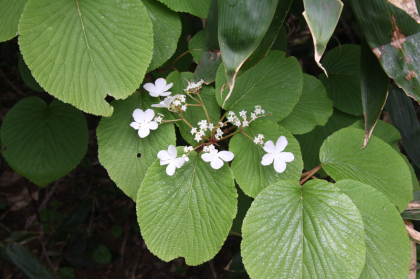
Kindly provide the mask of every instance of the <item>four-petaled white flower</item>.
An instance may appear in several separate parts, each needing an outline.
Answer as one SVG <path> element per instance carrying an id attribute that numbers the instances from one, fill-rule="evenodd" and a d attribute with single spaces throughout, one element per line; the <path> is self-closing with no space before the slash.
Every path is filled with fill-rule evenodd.
<path id="1" fill-rule="evenodd" d="M 202 153 L 201 158 L 206 162 L 210 162 L 211 167 L 216 170 L 219 169 L 223 166 L 224 162 L 223 161 L 227 162 L 232 160 L 234 158 L 234 154 L 232 152 L 228 151 L 220 151 L 220 153 L 217 149 L 213 149 L 208 153 Z"/>
<path id="2" fill-rule="evenodd" d="M 154 111 L 151 109 L 147 109 L 147 110 L 143 112 L 143 110 L 139 109 L 135 109 L 132 115 L 134 119 L 135 122 L 131 122 L 130 126 L 137 130 L 138 130 L 138 134 L 140 138 L 144 138 L 149 135 L 150 131 L 151 130 L 155 130 L 158 128 L 158 124 L 156 121 L 152 121 L 155 115 Z"/>
<path id="3" fill-rule="evenodd" d="M 182 158 L 181 157 L 177 158 L 177 151 L 175 147 L 176 146 L 171 145 L 168 147 L 168 151 L 164 150 L 159 151 L 156 158 L 160 159 L 160 165 L 168 165 L 166 169 L 166 171 L 167 175 L 172 176 L 177 168 L 181 168 L 184 164 L 186 160 Z"/>
<path id="4" fill-rule="evenodd" d="M 281 173 L 285 171 L 286 167 L 286 163 L 294 160 L 294 155 L 290 152 L 282 152 L 288 144 L 286 137 L 282 136 L 277 140 L 275 147 L 273 141 L 267 141 L 264 146 L 264 150 L 267 152 L 262 159 L 261 164 L 265 166 L 272 164 L 274 160 L 274 168 L 276 172 Z"/>
<path id="5" fill-rule="evenodd" d="M 171 92 L 166 90 L 169 90 L 173 85 L 173 83 L 167 84 L 166 80 L 163 78 L 157 78 L 154 84 L 152 83 L 148 83 L 144 84 L 143 88 L 149 92 L 150 96 L 154 97 L 163 96 L 167 96 L 171 94 Z"/>

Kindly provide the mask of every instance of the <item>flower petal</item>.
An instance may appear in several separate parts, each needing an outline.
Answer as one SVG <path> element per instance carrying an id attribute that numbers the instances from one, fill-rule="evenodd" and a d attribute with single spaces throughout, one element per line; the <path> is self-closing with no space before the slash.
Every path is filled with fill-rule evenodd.
<path id="1" fill-rule="evenodd" d="M 159 92 L 151 91 L 149 93 L 150 96 L 155 97 L 159 97 L 159 95 L 160 97 Z"/>
<path id="2" fill-rule="evenodd" d="M 275 149 L 276 149 L 273 142 L 271 141 L 267 141 L 265 144 L 263 149 L 267 152 L 270 153 L 275 153 Z"/>
<path id="3" fill-rule="evenodd" d="M 281 136 L 281 138 L 280 136 L 276 143 L 276 150 L 275 148 L 276 153 L 279 153 L 283 151 L 288 144 L 288 142 L 285 136 Z"/>
<path id="4" fill-rule="evenodd" d="M 135 122 L 131 122 L 130 125 L 131 127 L 137 130 L 140 128 L 139 123 Z"/>
<path id="5" fill-rule="evenodd" d="M 167 84 L 166 80 L 163 78 L 158 78 L 157 80 L 156 78 L 155 84 L 156 90 L 159 94 L 160 96 L 162 92 L 166 91 L 165 88 Z"/>
<path id="6" fill-rule="evenodd" d="M 144 122 L 148 122 L 152 121 L 152 120 L 154 117 L 155 116 L 155 112 L 151 109 L 147 109 L 144 113 Z"/>
<path id="7" fill-rule="evenodd" d="M 176 168 L 175 163 L 176 162 L 172 162 L 167 166 L 166 171 L 166 173 L 170 176 L 172 176 L 174 173 Z"/>
<path id="8" fill-rule="evenodd" d="M 220 151 L 218 154 L 219 158 L 220 158 L 226 162 L 228 162 L 232 160 L 233 160 L 234 156 L 234 154 L 232 152 L 228 151 Z"/>
<path id="9" fill-rule="evenodd" d="M 176 159 L 177 155 L 177 151 L 175 146 L 171 145 L 168 148 L 168 152 L 173 159 Z"/>
<path id="10" fill-rule="evenodd" d="M 163 92 L 162 92 L 158 95 L 163 96 L 168 96 L 173 92 L 167 91 Z"/>
<path id="11" fill-rule="evenodd" d="M 261 164 L 265 166 L 272 164 L 274 159 L 274 155 L 270 153 L 266 154 L 265 154 L 262 159 Z"/>
<path id="12" fill-rule="evenodd" d="M 165 165 L 169 164 L 174 160 L 172 158 L 168 160 L 160 160 L 160 165 Z"/>
<path id="13" fill-rule="evenodd" d="M 218 157 L 214 157 L 210 164 L 212 168 L 218 170 L 216 169 L 220 169 L 223 166 L 224 162 L 219 158 Z"/>
<path id="14" fill-rule="evenodd" d="M 167 84 L 163 90 L 163 91 L 167 91 L 168 90 L 173 86 L 173 83 L 168 83 L 170 84 Z"/>
<path id="15" fill-rule="evenodd" d="M 148 136 L 150 133 L 150 131 L 148 127 L 146 126 L 141 127 L 138 131 L 138 135 L 141 137 L 139 138 L 144 138 Z"/>
<path id="16" fill-rule="evenodd" d="M 280 152 L 282 153 L 278 154 L 278 158 L 284 161 L 285 162 L 292 162 L 294 159 L 295 158 L 293 153 L 289 152 Z"/>
<path id="17" fill-rule="evenodd" d="M 149 93 L 153 93 L 151 92 L 155 93 L 156 92 L 156 88 L 154 84 L 152 83 L 147 83 L 143 85 L 143 88 L 149 92 Z"/>
<path id="18" fill-rule="evenodd" d="M 183 158 L 179 157 L 180 158 L 177 158 L 174 160 L 175 164 L 176 167 L 179 168 L 180 168 L 184 165 L 185 161 Z"/>
<path id="19" fill-rule="evenodd" d="M 148 128 L 152 130 L 156 130 L 158 127 L 158 123 L 154 121 L 152 121 L 148 123 Z"/>
<path id="20" fill-rule="evenodd" d="M 163 160 L 171 160 L 173 159 L 171 155 L 165 150 L 162 150 L 158 152 L 157 157 L 158 159 Z"/>
<path id="21" fill-rule="evenodd" d="M 144 112 L 140 109 L 136 109 L 134 110 L 132 115 L 135 121 L 139 123 L 142 123 L 144 120 Z"/>
<path id="22" fill-rule="evenodd" d="M 202 157 L 203 161 L 208 162 L 213 161 L 211 160 L 215 157 L 213 156 L 208 153 L 203 153 L 201 156 L 201 159 Z"/>
<path id="23" fill-rule="evenodd" d="M 279 173 L 283 173 L 285 171 L 286 167 L 286 163 L 280 159 L 276 158 L 274 161 L 274 167 L 275 171 Z"/>

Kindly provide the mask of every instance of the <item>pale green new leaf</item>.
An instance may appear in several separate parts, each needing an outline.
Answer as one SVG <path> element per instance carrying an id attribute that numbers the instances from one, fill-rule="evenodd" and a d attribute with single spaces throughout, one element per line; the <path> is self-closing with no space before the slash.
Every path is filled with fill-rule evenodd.
<path id="1" fill-rule="evenodd" d="M 210 4 L 210 0 L 158 0 L 168 6 L 171 9 L 178 12 L 185 12 L 197 16 L 201 18 L 207 18 L 207 14 Z"/>
<path id="2" fill-rule="evenodd" d="M 18 31 L 18 23 L 25 5 L 28 0 L 1 0 L 0 3 L 0 42 L 4 42 L 13 38 L 17 35 Z"/>
<path id="3" fill-rule="evenodd" d="M 29 97 L 18 102 L 7 114 L 0 130 L 1 134 L 2 150 L 3 155 L 11 167 L 18 173 L 27 178 L 34 183 L 42 187 L 47 185 L 51 182 L 65 175 L 76 167 L 87 151 L 89 137 L 86 120 L 83 114 L 72 106 L 55 100 L 48 105 L 41 99 L 37 97 Z"/>
<path id="4" fill-rule="evenodd" d="M 171 10 L 164 5 L 155 0 L 142 0 L 142 1 L 146 8 L 153 25 L 153 57 L 147 70 L 149 72 L 159 67 L 169 59 L 175 52 L 181 33 L 181 22 L 178 13 Z"/>
<path id="5" fill-rule="evenodd" d="M 247 196 L 255 197 L 264 189 L 273 183 L 279 180 L 290 180 L 299 181 L 303 167 L 303 163 L 299 143 L 287 130 L 273 122 L 262 120 L 251 124 L 250 126 L 243 129 L 243 132 L 253 138 L 251 139 L 242 133 L 236 134 L 231 140 L 229 150 L 235 154 L 235 158 L 231 165 L 236 181 Z M 280 136 L 285 136 L 288 142 L 284 152 L 292 152 L 295 158 L 292 162 L 286 163 L 286 170 L 282 173 L 277 173 L 274 168 L 273 164 L 266 166 L 261 165 L 262 157 L 267 153 L 261 145 L 257 145 L 252 141 L 259 133 L 264 135 L 264 142 L 271 141 L 275 144 Z"/>
<path id="6" fill-rule="evenodd" d="M 166 165 L 161 166 L 158 160 L 150 167 L 138 193 L 137 200 L 137 214 L 142 236 L 150 251 L 166 262 L 175 258 L 184 257 L 188 265 L 198 265 L 213 258 L 220 249 L 227 237 L 237 210 L 237 195 L 234 183 L 232 172 L 226 162 L 220 170 L 214 170 L 209 163 L 205 162 L 194 151 L 188 156 L 189 160 L 171 176 L 166 175 Z M 183 154 L 182 147 L 177 148 L 179 157 Z"/>
<path id="7" fill-rule="evenodd" d="M 297 104 L 293 109 L 292 113 L 278 123 L 280 125 L 284 127 L 293 134 L 304 134 L 314 129 L 318 125 L 324 126 L 333 112 L 332 101 L 328 98 L 327 93 L 322 83 L 314 77 L 310 75 L 304 74 L 303 77 L 303 85 L 302 94 Z"/>
<path id="8" fill-rule="evenodd" d="M 240 111 L 244 110 L 249 113 L 254 111 L 256 105 L 260 105 L 264 109 L 266 113 L 271 113 L 272 115 L 263 118 L 275 122 L 280 121 L 292 112 L 294 106 L 297 104 L 302 93 L 303 81 L 303 76 L 301 68 L 296 58 L 292 57 L 286 58 L 284 52 L 276 51 L 270 51 L 265 58 L 254 67 L 237 79 L 236 84 L 229 99 L 225 103 L 223 108 L 230 111 L 234 111 L 237 115 Z M 216 80 L 216 96 L 218 103 L 222 106 L 225 99 L 229 92 L 229 87 L 221 92 L 222 87 L 226 80 L 223 76 L 222 72 L 219 68 Z"/>
<path id="9" fill-rule="evenodd" d="M 351 199 L 361 214 L 364 225 L 366 245 L 366 262 L 360 278 L 408 278 L 411 256 L 411 247 L 409 238 L 403 221 L 398 211 L 385 195 L 368 185 L 352 180 L 340 180 L 335 185 Z"/>
<path id="10" fill-rule="evenodd" d="M 112 1 L 103 0 L 87 1 L 45 0 L 29 0 L 26 5 L 19 24 L 19 43 L 21 52 L 31 72 L 40 85 L 48 92 L 63 101 L 69 103 L 86 112 L 98 115 L 110 116 L 114 109 L 103 99 L 108 95 L 121 99 L 126 98 L 134 92 L 142 81 L 153 54 L 153 34 L 152 23 L 142 2 L 138 0 Z"/>
<path id="11" fill-rule="evenodd" d="M 312 180 L 301 186 L 296 181 L 279 181 L 271 185 L 259 194 L 253 203 L 245 218 L 242 231 L 243 239 L 241 246 L 241 252 L 246 270 L 252 279 L 279 278 L 358 278 L 364 265 L 366 252 L 362 217 L 350 198 L 341 192 L 335 185 L 323 180 Z"/>
<path id="12" fill-rule="evenodd" d="M 114 114 L 108 118 L 102 118 L 97 129 L 98 147 L 98 154 L 100 163 L 106 168 L 110 177 L 125 194 L 134 200 L 136 200 L 137 193 L 148 169 L 157 158 L 157 153 L 161 150 L 166 150 L 170 144 L 174 145 L 176 140 L 174 124 L 162 124 L 155 130 L 151 130 L 149 135 L 143 139 L 139 137 L 137 131 L 130 126 L 130 123 L 134 121 L 132 114 L 135 109 L 139 108 L 144 111 L 151 108 L 151 104 L 156 103 L 157 98 L 152 98 L 146 92 L 142 94 L 137 93 L 124 100 L 115 101 L 111 104 L 116 108 Z M 157 115 L 158 110 L 154 109 Z"/>
<path id="13" fill-rule="evenodd" d="M 360 149 L 363 144 L 364 138 L 364 131 L 350 127 L 341 130 L 335 133 L 326 139 L 320 149 L 320 160 L 324 169 L 334 180 L 351 179 L 365 183 L 374 187 L 378 190 L 386 195 L 391 202 L 397 206 L 400 212 L 404 211 L 409 202 L 412 198 L 412 185 L 410 172 L 406 164 L 399 154 L 385 142 L 374 136 L 372 136 L 368 144 L 364 149 Z"/>

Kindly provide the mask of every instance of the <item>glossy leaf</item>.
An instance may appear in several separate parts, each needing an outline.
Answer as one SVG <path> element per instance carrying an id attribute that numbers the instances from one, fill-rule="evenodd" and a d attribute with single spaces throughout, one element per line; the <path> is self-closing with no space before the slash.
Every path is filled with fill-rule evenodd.
<path id="1" fill-rule="evenodd" d="M 51 182 L 65 175 L 77 166 L 77 165 L 84 156 L 87 150 L 89 136 L 86 121 L 84 115 L 72 106 L 55 100 L 48 105 L 41 99 L 37 97 L 29 97 L 18 102 L 8 113 L 5 118 L 0 131 L 1 135 L 2 149 L 2 153 L 9 164 L 15 171 L 41 187 L 48 185 Z"/>
<path id="2" fill-rule="evenodd" d="M 237 203 L 237 195 L 231 170 L 226 163 L 220 170 L 214 170 L 209 163 L 205 162 L 194 151 L 189 154 L 189 160 L 180 168 L 176 170 L 174 176 L 168 176 L 165 171 L 166 165 L 161 166 L 157 159 L 148 171 L 137 196 L 137 214 L 142 236 L 150 251 L 163 260 L 168 261 L 178 257 L 184 257 L 188 265 L 198 265 L 213 258 L 220 249 L 227 237 L 236 213 Z M 178 158 L 182 155 L 183 147 L 178 147 Z"/>
<path id="3" fill-rule="evenodd" d="M 353 202 L 334 185 L 326 181 L 320 180 L 310 180 L 301 187 L 298 182 L 290 181 L 279 181 L 271 185 L 259 194 L 253 203 L 245 218 L 243 228 L 243 240 L 241 246 L 241 251 L 245 267 L 251 278 L 358 278 L 365 262 L 365 235 L 361 216 Z"/>
<path id="4" fill-rule="evenodd" d="M 360 64 L 360 46 L 348 44 L 337 47 L 327 53 L 322 59 L 322 63 L 328 73 L 328 77 L 324 74 L 322 74 L 318 77 L 322 82 L 327 90 L 328 96 L 333 102 L 334 107 L 339 109 L 344 112 L 358 116 L 363 115 L 363 110 L 361 98 Z"/>
<path id="5" fill-rule="evenodd" d="M 232 0 L 219 0 L 219 12 L 218 27 L 220 48 L 228 84 L 231 92 L 233 90 L 237 73 L 246 59 L 250 56 L 260 43 L 268 29 L 275 13 L 278 0 L 269 0 L 265 1 L 251 0 L 236 1 Z M 229 97 L 224 97 L 224 102 Z"/>
<path id="6" fill-rule="evenodd" d="M 253 138 L 257 137 L 259 133 L 264 135 L 264 142 L 272 141 L 275 145 L 280 136 L 285 136 L 288 142 L 284 152 L 290 152 L 294 154 L 294 159 L 291 163 L 286 163 L 286 170 L 282 173 L 277 173 L 272 165 L 264 166 L 261 164 L 262 158 L 267 153 L 261 145 L 257 145 L 248 137 L 242 133 L 236 134 L 231 140 L 229 150 L 235 154 L 235 158 L 232 163 L 231 167 L 236 181 L 247 196 L 255 197 L 263 190 L 271 184 L 279 180 L 290 180 L 299 181 L 303 167 L 303 163 L 300 150 L 299 144 L 295 138 L 285 129 L 272 122 L 261 120 L 250 125 L 250 127 L 243 128 L 243 132 Z"/>
<path id="7" fill-rule="evenodd" d="M 15 0 L 11 1 L 5 0 L 0 2 L 0 42 L 4 42 L 13 38 L 17 35 L 18 31 L 18 23 L 26 3 L 29 0 Z"/>
<path id="8" fill-rule="evenodd" d="M 178 12 L 184 12 L 189 13 L 202 18 L 206 18 L 210 3 L 211 0 L 193 0 L 195 1 L 187 0 L 158 0 L 168 6 L 171 9 Z"/>
<path id="9" fill-rule="evenodd" d="M 404 211 L 409 202 L 412 198 L 412 186 L 410 172 L 405 162 L 396 151 L 385 142 L 374 136 L 371 137 L 370 144 L 361 150 L 360 147 L 363 141 L 363 131 L 349 127 L 336 132 L 325 140 L 320 150 L 320 160 L 325 171 L 336 181 L 344 179 L 351 179 L 365 183 L 372 186 L 387 196 L 390 201 L 397 206 L 400 212 Z"/>
<path id="10" fill-rule="evenodd" d="M 175 131 L 173 124 L 162 124 L 156 130 L 152 130 L 148 136 L 144 138 L 139 137 L 137 131 L 130 126 L 130 123 L 134 121 L 132 114 L 135 109 L 139 108 L 144 111 L 151 108 L 151 104 L 158 102 L 156 98 L 152 98 L 146 92 L 142 94 L 137 93 L 124 100 L 115 101 L 112 103 L 115 108 L 114 114 L 108 118 L 102 118 L 97 129 L 98 147 L 98 155 L 100 163 L 106 168 L 110 177 L 125 194 L 134 200 L 136 199 L 137 193 L 148 169 L 156 159 L 159 151 L 165 149 L 170 145 L 174 145 L 176 140 Z M 154 109 L 156 114 L 160 111 Z"/>
<path id="11" fill-rule="evenodd" d="M 120 100 L 126 98 L 134 92 L 142 81 L 147 68 L 152 58 L 153 35 L 152 24 L 145 7 L 141 1 L 134 0 L 111 2 L 104 0 L 91 1 L 87 2 L 60 0 L 29 0 L 26 5 L 19 24 L 19 43 L 21 52 L 30 70 L 38 82 L 46 91 L 63 101 L 69 103 L 86 112 L 98 115 L 111 116 L 113 109 L 104 99 L 108 94 Z"/>
<path id="12" fill-rule="evenodd" d="M 310 75 L 304 74 L 303 77 L 303 85 L 302 94 L 300 97 L 299 101 L 293 109 L 292 113 L 278 123 L 280 125 L 284 127 L 293 134 L 304 134 L 314 129 L 318 125 L 324 126 L 333 112 L 333 108 L 332 101 L 328 98 L 327 93 L 322 83 L 314 77 Z"/>
<path id="13" fill-rule="evenodd" d="M 420 42 L 420 25 L 404 11 L 389 3 L 394 1 L 381 0 L 375 1 L 362 1 L 352 0 L 351 2 L 354 13 L 362 29 L 368 43 L 373 52 L 381 64 L 387 75 L 394 79 L 397 84 L 405 91 L 405 93 L 420 102 L 420 95 L 419 91 L 420 83 L 420 54 L 418 46 Z"/>
<path id="14" fill-rule="evenodd" d="M 293 57 L 286 58 L 285 53 L 278 51 L 270 51 L 264 59 L 256 66 L 244 74 L 237 80 L 236 85 L 230 97 L 225 103 L 223 107 L 226 110 L 233 111 L 238 115 L 240 111 L 244 110 L 249 113 L 254 111 L 256 105 L 260 105 L 264 109 L 266 113 L 272 113 L 272 116 L 265 116 L 264 119 L 276 122 L 280 121 L 292 112 L 294 106 L 297 104 L 302 93 L 303 81 L 303 75 L 297 59 Z M 223 105 L 223 103 L 229 93 L 229 87 L 222 92 L 222 97 L 219 90 L 226 80 L 223 74 L 223 70 L 219 68 L 216 83 L 216 97 L 219 105 Z"/>
<path id="15" fill-rule="evenodd" d="M 287 39 L 288 39 L 286 30 L 285 25 L 281 25 L 283 26 L 281 27 L 278 35 L 271 48 L 271 50 L 277 50 L 285 52 L 287 51 Z"/>
<path id="16" fill-rule="evenodd" d="M 389 113 L 391 120 L 394 125 L 399 131 L 402 137 L 402 143 L 409 156 L 416 165 L 420 168 L 420 125 L 413 107 L 411 100 L 399 89 L 393 86 L 391 86 L 389 90 L 389 99 L 386 104 L 386 108 Z"/>
<path id="17" fill-rule="evenodd" d="M 360 279 L 369 278 L 407 278 L 411 259 L 411 250 L 410 241 L 403 221 L 398 211 L 385 195 L 368 185 L 363 183 L 351 180 L 340 180 L 335 185 L 352 200 L 361 214 L 363 221 L 365 233 L 366 247 L 366 262 L 363 270 Z"/>
<path id="18" fill-rule="evenodd" d="M 197 63 L 199 63 L 204 51 L 205 45 L 206 28 L 196 33 L 189 42 L 188 46 L 190 52 L 193 57 L 194 61 Z"/>
<path id="19" fill-rule="evenodd" d="M 355 122 L 361 119 L 361 117 L 357 117 L 342 112 L 336 109 L 334 109 L 332 114 L 327 123 L 323 126 L 316 126 L 311 132 L 301 135 L 297 135 L 295 136 L 299 143 L 301 147 L 305 170 L 309 171 L 319 165 L 320 165 L 319 155 L 319 151 L 322 144 L 326 138 L 335 132 L 345 127 L 349 126 Z M 328 176 L 322 169 L 317 172 L 322 177 Z"/>
<path id="20" fill-rule="evenodd" d="M 377 59 L 365 41 L 363 41 L 361 48 L 361 83 L 362 101 L 365 125 L 365 137 L 364 145 L 365 147 L 381 114 L 388 94 L 389 78 L 381 67 Z"/>
<path id="21" fill-rule="evenodd" d="M 324 73 L 328 76 L 327 72 L 321 64 L 320 61 L 323 54 L 326 48 L 327 44 L 333 33 L 340 17 L 343 7 L 343 3 L 339 0 L 304 0 L 304 5 L 305 11 L 302 13 L 305 19 L 311 32 L 313 40 L 315 52 L 315 60 L 319 67 L 323 69 Z"/>
<path id="22" fill-rule="evenodd" d="M 164 5 L 155 0 L 142 0 L 142 1 L 146 8 L 152 22 L 153 28 L 153 57 L 148 67 L 147 72 L 155 69 L 160 66 L 170 58 L 175 52 L 181 33 L 181 22 L 178 13 L 171 10 Z"/>

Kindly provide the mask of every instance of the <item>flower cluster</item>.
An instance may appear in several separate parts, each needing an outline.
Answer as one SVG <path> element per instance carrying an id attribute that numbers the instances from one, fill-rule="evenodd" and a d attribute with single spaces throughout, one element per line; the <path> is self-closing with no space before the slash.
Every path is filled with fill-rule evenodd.
<path id="1" fill-rule="evenodd" d="M 227 121 L 238 127 L 243 126 L 241 127 L 245 127 L 249 126 L 250 122 L 251 122 L 255 120 L 260 116 L 258 115 L 264 116 L 265 112 L 258 104 L 255 108 L 254 112 L 251 112 L 251 116 L 249 118 L 246 116 L 247 112 L 243 110 L 239 112 L 239 116 L 240 118 L 237 117 L 233 111 L 229 111 L 228 114 Z"/>
<path id="2" fill-rule="evenodd" d="M 255 137 L 254 142 L 256 144 L 261 144 L 261 146 L 264 142 L 263 141 L 264 135 L 260 134 L 259 133 L 257 137 Z"/>
<path id="3" fill-rule="evenodd" d="M 204 82 L 205 81 L 201 80 L 196 83 L 192 82 L 189 82 L 187 88 L 183 90 L 188 94 L 198 94 L 201 89 Z"/>

